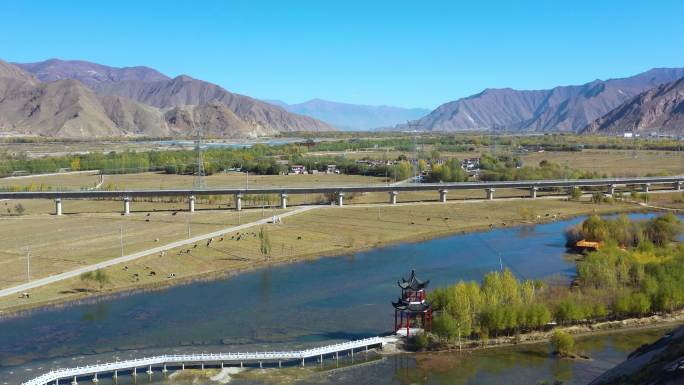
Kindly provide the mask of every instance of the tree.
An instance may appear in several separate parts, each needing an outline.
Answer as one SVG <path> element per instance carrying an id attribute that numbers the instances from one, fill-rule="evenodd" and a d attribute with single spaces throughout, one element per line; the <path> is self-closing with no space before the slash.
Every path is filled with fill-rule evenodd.
<path id="1" fill-rule="evenodd" d="M 261 226 L 260 229 L 258 237 L 260 242 L 260 251 L 266 260 L 270 255 L 271 251 L 271 243 L 269 235 L 264 226 Z"/>
<path id="2" fill-rule="evenodd" d="M 96 270 L 94 275 L 92 279 L 98 283 L 101 290 L 106 284 L 108 284 L 110 281 L 109 277 L 106 272 L 100 269 L 99 269 L 97 270 Z"/>
<path id="3" fill-rule="evenodd" d="M 571 335 L 564 331 L 558 330 L 555 330 L 552 336 L 551 341 L 552 352 L 562 357 L 566 357 L 573 354 L 574 345 L 574 341 Z"/>
<path id="4" fill-rule="evenodd" d="M 449 313 L 443 312 L 435 317 L 432 324 L 432 331 L 440 337 L 450 341 L 457 337 L 459 332 L 458 327 L 456 321 Z"/>
<path id="5" fill-rule="evenodd" d="M 94 276 L 93 272 L 89 271 L 81 274 L 80 277 L 81 282 L 83 282 L 86 286 L 86 290 L 89 290 L 90 282 L 93 281 L 94 277 Z"/>
<path id="6" fill-rule="evenodd" d="M 570 199 L 576 201 L 580 200 L 582 196 L 582 191 L 581 189 L 576 187 L 572 187 L 570 190 Z"/>
<path id="7" fill-rule="evenodd" d="M 70 160 L 70 167 L 72 171 L 79 171 L 81 167 L 80 157 L 76 157 Z"/>
<path id="8" fill-rule="evenodd" d="M 427 162 L 423 159 L 420 159 L 418 162 L 418 166 L 420 171 L 423 172 L 427 170 L 428 168 Z"/>

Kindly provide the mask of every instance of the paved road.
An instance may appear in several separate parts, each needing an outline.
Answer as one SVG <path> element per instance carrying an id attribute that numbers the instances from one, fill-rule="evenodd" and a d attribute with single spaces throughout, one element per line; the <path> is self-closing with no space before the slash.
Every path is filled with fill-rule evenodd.
<path id="1" fill-rule="evenodd" d="M 16 286 L 0 290 L 0 297 L 22 293 L 34 288 L 79 276 L 83 273 L 90 272 L 122 263 L 132 261 L 145 256 L 155 254 L 182 246 L 199 242 L 211 238 L 217 237 L 232 232 L 268 223 L 273 218 L 269 217 L 260 220 L 240 225 L 222 229 L 217 231 L 174 242 L 164 245 L 111 259 L 98 263 L 62 273 L 39 279 Z M 283 218 L 294 215 L 313 209 L 318 206 L 301 206 L 296 209 L 280 214 L 280 218 Z"/>

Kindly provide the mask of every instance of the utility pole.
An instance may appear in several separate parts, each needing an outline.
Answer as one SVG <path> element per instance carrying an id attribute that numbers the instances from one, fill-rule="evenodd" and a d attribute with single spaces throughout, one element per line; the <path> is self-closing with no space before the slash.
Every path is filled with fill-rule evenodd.
<path id="1" fill-rule="evenodd" d="M 27 282 L 30 282 L 31 279 L 30 274 L 30 248 L 28 245 L 26 248 L 27 270 Z"/>
<path id="2" fill-rule="evenodd" d="M 124 254 L 124 230 L 123 223 L 120 228 L 120 249 L 121 255 L 123 258 Z"/>

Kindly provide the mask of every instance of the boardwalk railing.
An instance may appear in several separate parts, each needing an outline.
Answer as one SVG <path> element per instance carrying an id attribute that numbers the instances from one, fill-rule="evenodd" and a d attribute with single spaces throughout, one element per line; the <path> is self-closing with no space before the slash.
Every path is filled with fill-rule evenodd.
<path id="1" fill-rule="evenodd" d="M 355 349 L 368 348 L 383 345 L 384 341 L 380 336 L 335 344 L 304 350 L 292 351 L 240 353 L 181 354 L 156 356 L 69 368 L 56 369 L 25 382 L 21 385 L 46 385 L 52 383 L 58 384 L 61 379 L 74 379 L 85 376 L 92 376 L 95 380 L 98 374 L 109 373 L 116 375 L 117 371 L 131 370 L 134 374 L 137 368 L 148 368 L 148 373 L 152 373 L 152 366 L 163 366 L 164 371 L 167 364 L 196 365 L 203 365 L 207 363 L 236 363 L 251 362 L 301 360 L 303 365 L 305 358 L 320 357 L 346 351 L 351 351 Z"/>

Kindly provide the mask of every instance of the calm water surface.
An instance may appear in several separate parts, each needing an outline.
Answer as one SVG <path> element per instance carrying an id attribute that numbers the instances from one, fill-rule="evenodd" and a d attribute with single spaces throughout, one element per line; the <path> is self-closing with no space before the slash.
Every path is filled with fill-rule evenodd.
<path id="1" fill-rule="evenodd" d="M 288 349 L 328 343 L 334 340 L 361 338 L 386 332 L 392 327 L 393 310 L 389 302 L 399 294 L 395 280 L 415 268 L 420 276 L 431 281 L 431 288 L 450 284 L 460 279 L 479 279 L 487 272 L 498 268 L 501 262 L 522 278 L 544 278 L 552 276 L 568 281 L 574 273 L 574 263 L 564 258 L 563 230 L 584 218 L 576 218 L 542 225 L 504 229 L 452 236 L 414 244 L 404 244 L 351 255 L 264 269 L 217 281 L 196 283 L 155 292 L 139 293 L 89 304 L 37 311 L 21 317 L 0 321 L 0 384 L 30 377 L 35 370 L 41 372 L 54 367 L 166 352 L 246 351 L 264 349 Z M 385 368 L 392 360 L 382 360 L 376 367 Z"/>

